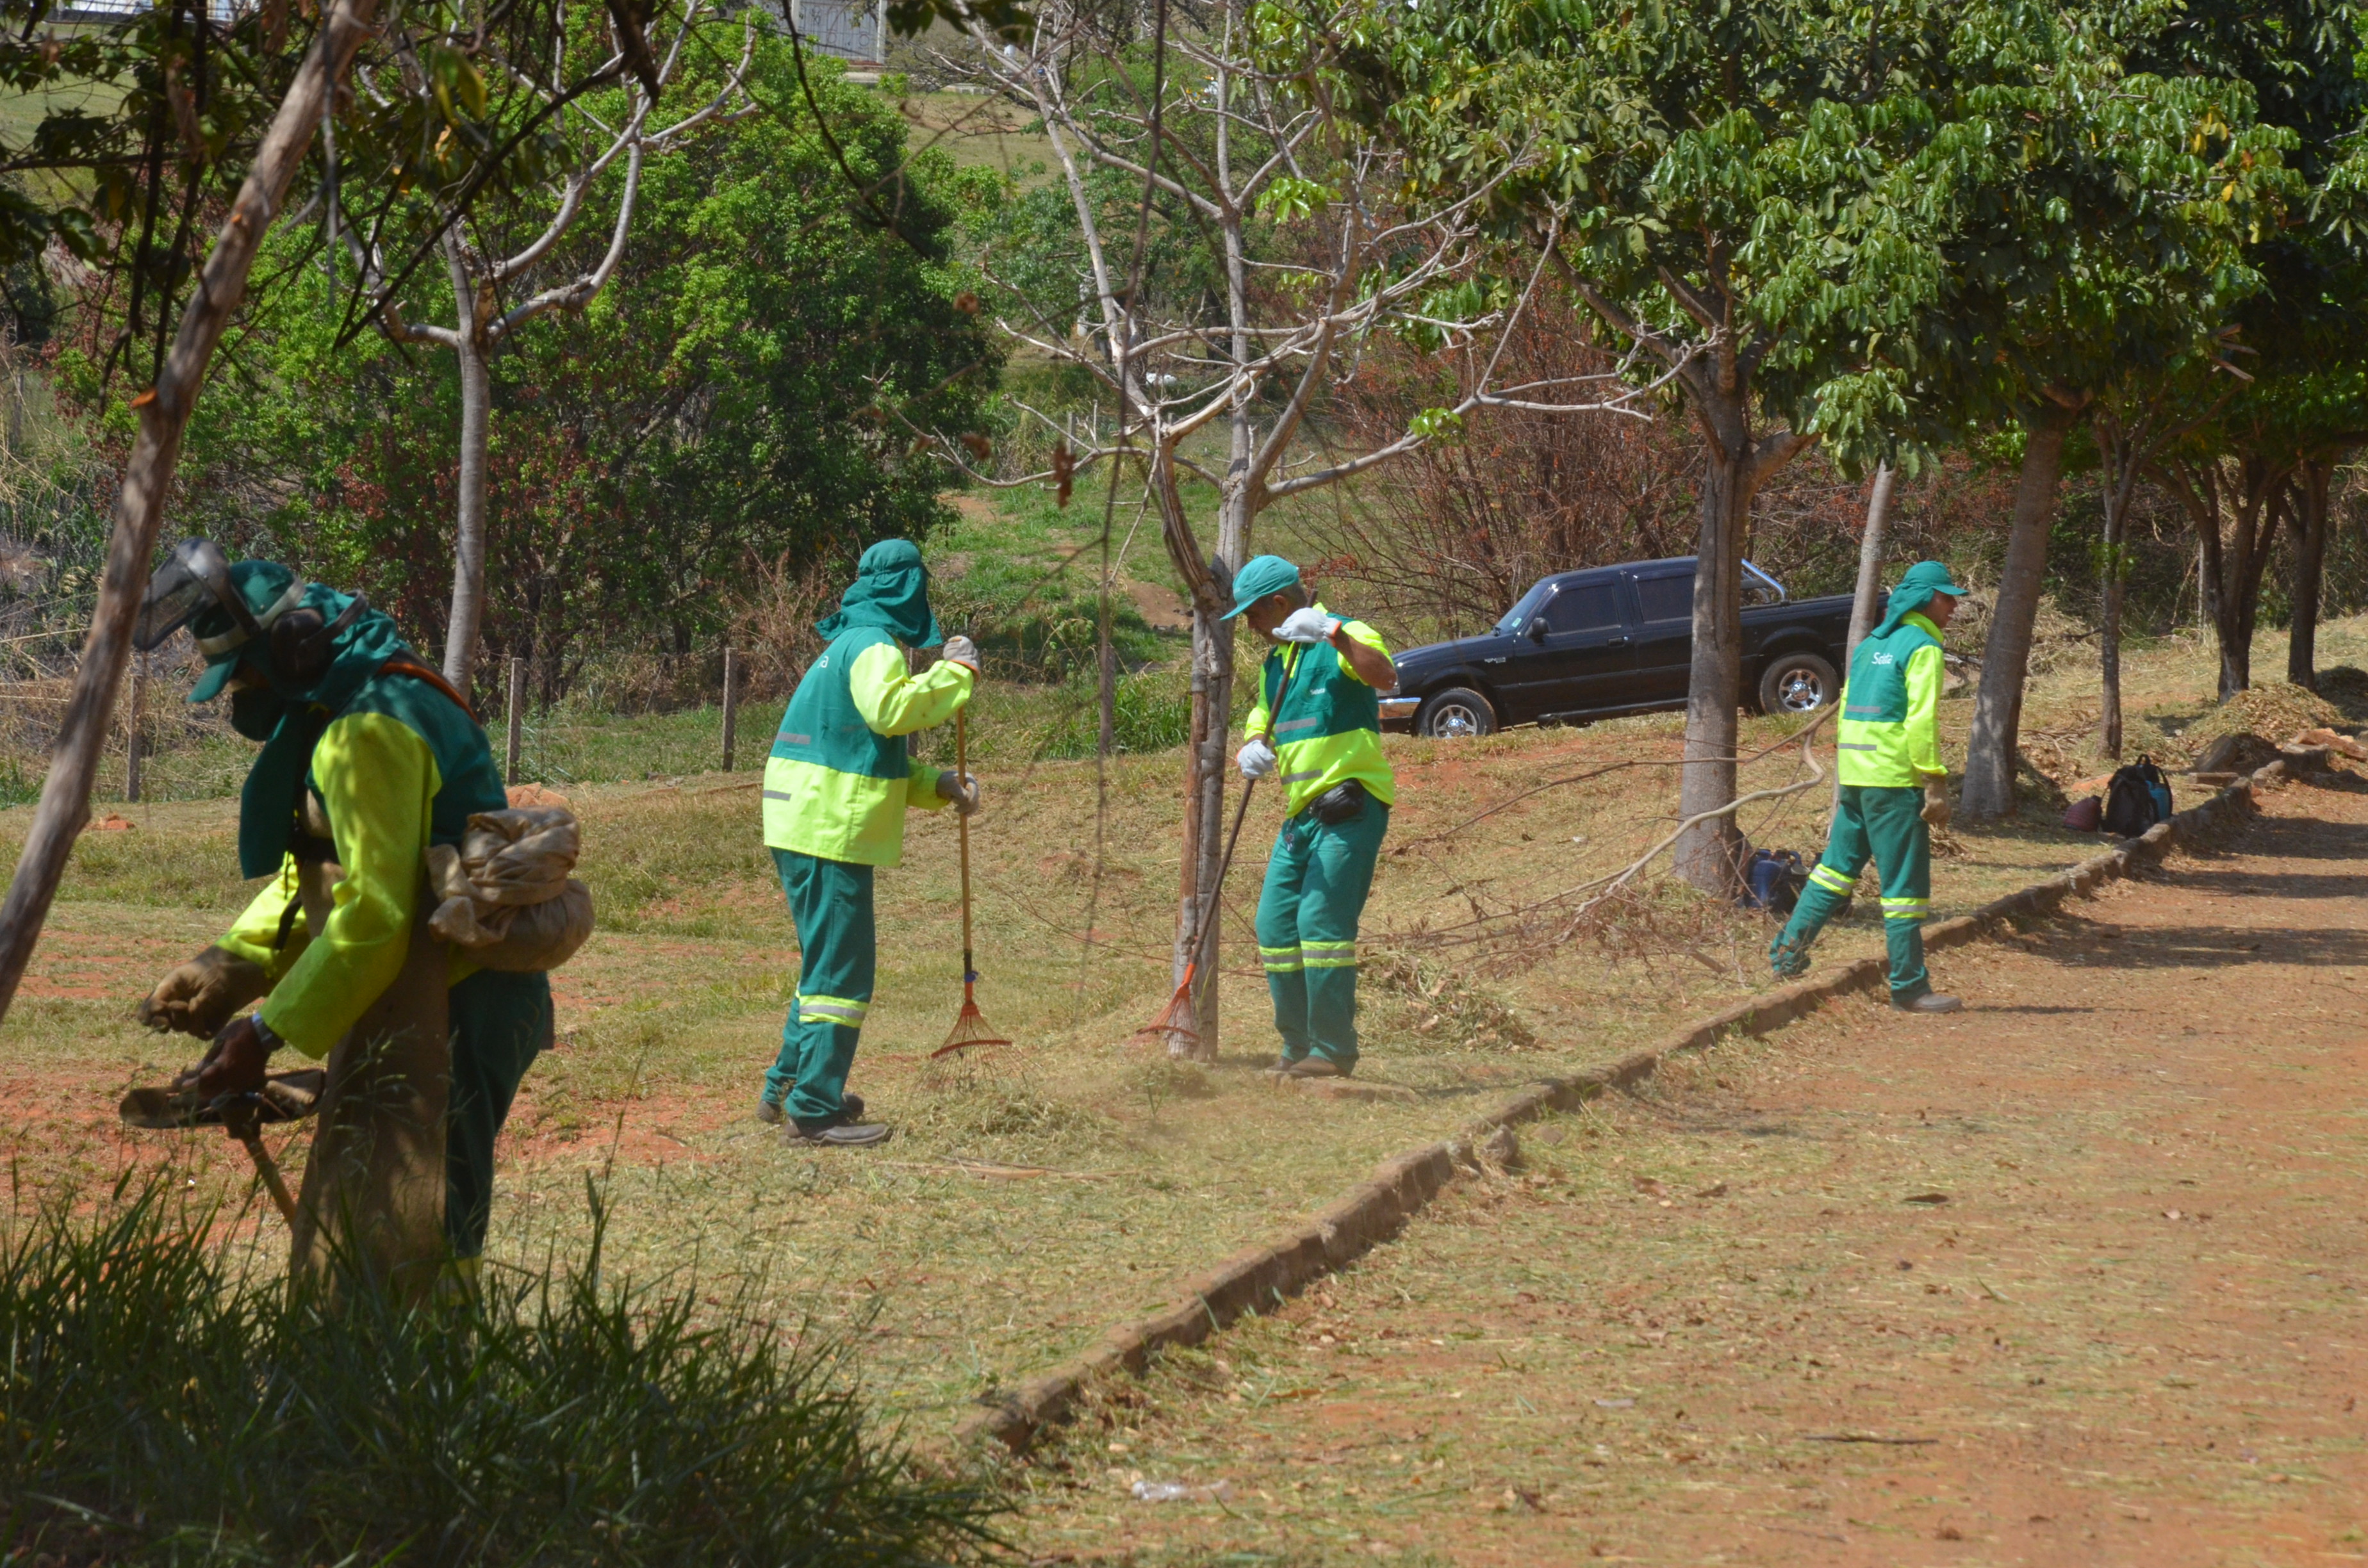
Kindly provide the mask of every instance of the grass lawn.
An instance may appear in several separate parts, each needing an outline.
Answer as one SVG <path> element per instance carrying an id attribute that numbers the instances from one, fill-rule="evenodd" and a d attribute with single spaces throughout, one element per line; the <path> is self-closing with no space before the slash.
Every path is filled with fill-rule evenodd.
<path id="1" fill-rule="evenodd" d="M 853 1081 L 899 1136 L 872 1153 L 812 1153 L 784 1146 L 747 1117 L 794 980 L 794 938 L 759 839 L 754 772 L 577 787 L 601 931 L 557 979 L 562 1041 L 529 1074 L 503 1147 L 493 1256 L 520 1265 L 583 1249 L 588 1176 L 607 1189 L 609 1266 L 646 1278 L 697 1270 L 726 1295 L 752 1278 L 785 1323 L 861 1336 L 868 1396 L 926 1438 L 949 1431 L 981 1393 L 1076 1353 L 1111 1323 L 1171 1301 L 1180 1280 L 1339 1193 L 1377 1159 L 1441 1132 L 1523 1080 L 1601 1061 L 1763 983 L 1768 920 L 1660 884 L 1578 932 L 1483 948 L 1437 945 L 1474 913 L 1531 900 L 1618 868 L 1667 829 L 1673 770 L 1634 767 L 1478 813 L 1549 780 L 1620 761 L 1668 761 L 1679 750 L 1676 716 L 1454 743 L 1389 739 L 1401 797 L 1368 923 L 1367 1056 L 1352 1096 L 1274 1087 L 1253 1069 L 1273 1051 L 1247 923 L 1275 812 L 1260 801 L 1228 894 L 1223 1063 L 1178 1068 L 1133 1033 L 1164 1000 L 1178 852 L 1178 756 L 1122 756 L 1111 767 L 1099 864 L 1092 761 L 988 765 L 989 808 L 973 830 L 982 1006 L 1016 1046 L 950 1067 L 928 1062 L 961 999 L 953 821 L 916 817 L 904 867 L 881 875 L 882 980 Z M 119 1131 L 113 1097 L 186 1062 L 188 1044 L 139 1032 L 129 1013 L 156 973 L 211 938 L 245 894 L 233 874 L 233 801 L 124 807 L 131 829 L 86 835 L 0 1046 L 14 1178 L 27 1193 L 179 1160 L 194 1183 L 245 1193 L 244 1164 L 214 1138 Z M 2096 851 L 2035 802 L 2019 825 L 1961 837 L 1936 876 L 1939 913 L 1955 914 Z M 2171 642 L 2133 657 L 2130 704 L 2149 744 L 2175 744 L 2207 706 L 2211 663 L 2200 642 Z M 1754 842 L 1815 853 L 1822 839 L 1821 790 L 1746 816 Z M 2078 670 L 2039 678 L 2028 705 L 2034 729 L 2066 728 L 2090 697 Z M 1863 905 L 1822 950 L 1827 961 L 1877 949 L 1879 925 Z M 2368 619 L 2327 629 L 2329 662 L 2368 654 Z M 1748 768 L 1747 790 L 1796 776 L 1796 747 Z M 1971 693 L 1947 699 L 1943 722 L 1959 756 Z M 30 811 L 0 812 L 0 837 L 21 838 Z M 1748 723 L 1747 745 L 1770 746 L 1785 725 Z M 989 756 L 1000 692 L 978 714 Z"/>

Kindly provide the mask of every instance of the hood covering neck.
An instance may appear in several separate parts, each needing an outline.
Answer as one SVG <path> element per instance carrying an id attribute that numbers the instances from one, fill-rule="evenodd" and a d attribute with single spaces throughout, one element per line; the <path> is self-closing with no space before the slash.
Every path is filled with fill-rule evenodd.
<path id="1" fill-rule="evenodd" d="M 858 579 L 842 595 L 840 609 L 818 623 L 817 631 L 826 641 L 858 627 L 875 627 L 888 631 L 908 647 L 931 648 L 944 642 L 928 598 L 928 571 L 918 548 L 908 540 L 892 540 L 874 543 L 860 558 Z"/>
<path id="2" fill-rule="evenodd" d="M 329 668 L 311 685 L 298 687 L 275 667 L 265 650 L 257 649 L 252 664 L 269 671 L 268 687 L 282 708 L 279 721 L 253 763 L 242 791 L 238 849 L 242 876 L 251 880 L 278 870 L 288 849 L 313 748 L 329 723 L 391 657 L 412 654 L 389 615 L 367 608 L 337 637 Z M 307 586 L 301 603 L 332 624 L 351 602 L 352 597 L 314 583 Z"/>
<path id="3" fill-rule="evenodd" d="M 1910 567 L 1888 598 L 1886 617 L 1875 629 L 1872 636 L 1885 636 L 1896 631 L 1907 616 L 1926 608 L 1937 595 L 1963 596 L 1967 591 L 1954 583 L 1945 564 L 1928 559 Z"/>

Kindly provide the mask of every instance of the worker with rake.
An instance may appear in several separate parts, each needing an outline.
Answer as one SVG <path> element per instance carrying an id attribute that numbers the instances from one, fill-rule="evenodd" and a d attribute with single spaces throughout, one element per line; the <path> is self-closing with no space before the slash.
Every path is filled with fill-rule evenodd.
<path id="1" fill-rule="evenodd" d="M 472 1279 L 486 1237 L 496 1139 L 525 1072 L 552 1038 L 552 1001 L 547 973 L 482 967 L 461 948 L 427 947 L 428 963 L 416 964 L 416 924 L 428 919 L 423 863 L 430 845 L 458 845 L 475 813 L 503 812 L 509 802 L 485 736 L 459 693 L 416 657 L 387 614 L 269 561 L 229 562 L 211 540 L 185 540 L 154 576 L 133 640 L 144 651 L 187 625 L 208 663 L 188 700 L 200 703 L 228 692 L 233 728 L 261 745 L 243 788 L 236 845 L 243 877 L 272 879 L 216 943 L 165 977 L 138 1010 L 145 1024 L 212 1039 L 202 1062 L 182 1080 L 209 1102 L 264 1089 L 268 1058 L 284 1044 L 314 1060 L 329 1057 L 333 1080 L 356 1051 L 393 1052 L 388 1037 L 347 1044 L 392 1017 L 431 1019 L 450 1031 L 440 1177 L 432 1166 L 402 1178 L 425 1187 L 432 1237 L 434 1193 L 440 1187 L 443 1233 L 458 1278 Z M 311 1215 L 296 1233 L 302 1254 Z M 260 996 L 258 1011 L 232 1017 Z"/>
<path id="2" fill-rule="evenodd" d="M 1858 876 L 1871 856 L 1879 872 L 1893 1007 L 1902 1011 L 1940 1015 L 1962 1009 L 1960 998 L 1933 991 L 1924 960 L 1921 926 L 1930 913 L 1930 830 L 1947 825 L 1951 812 L 1938 734 L 1938 704 L 1943 682 L 1942 633 L 1964 592 L 1942 563 L 1927 560 L 1911 567 L 1889 597 L 1887 616 L 1860 644 L 1850 661 L 1838 731 L 1839 794 L 1827 846 L 1787 925 L 1772 944 L 1769 960 L 1779 978 L 1806 973 L 1810 949 L 1828 918 L 1850 900 Z"/>
<path id="3" fill-rule="evenodd" d="M 1362 621 L 1340 619 L 1313 599 L 1295 564 L 1279 556 L 1262 555 L 1247 562 L 1234 579 L 1234 616 L 1275 644 L 1264 662 L 1238 768 L 1251 781 L 1277 772 L 1285 790 L 1285 818 L 1269 861 L 1255 924 L 1283 1049 L 1275 1071 L 1292 1077 L 1346 1077 L 1353 1072 L 1359 1054 L 1355 1017 L 1358 929 L 1394 799 L 1394 778 L 1380 745 L 1379 696 L 1396 690 L 1396 668 L 1380 634 Z"/>
<path id="4" fill-rule="evenodd" d="M 916 545 L 889 540 L 867 549 L 837 610 L 816 628 L 828 645 L 803 675 L 786 710 L 763 780 L 763 826 L 802 945 L 800 979 L 776 1062 L 767 1074 L 756 1115 L 794 1142 L 856 1148 L 883 1142 L 890 1128 L 862 1122 L 863 1101 L 844 1089 L 874 987 L 876 948 L 873 892 L 874 868 L 900 864 L 906 809 L 937 809 L 951 801 L 965 818 L 979 809 L 976 779 L 910 760 L 905 736 L 953 718 L 971 699 L 980 658 L 971 639 L 942 637 L 928 600 L 928 571 Z M 916 676 L 909 673 L 905 649 L 943 647 L 939 661 Z"/>

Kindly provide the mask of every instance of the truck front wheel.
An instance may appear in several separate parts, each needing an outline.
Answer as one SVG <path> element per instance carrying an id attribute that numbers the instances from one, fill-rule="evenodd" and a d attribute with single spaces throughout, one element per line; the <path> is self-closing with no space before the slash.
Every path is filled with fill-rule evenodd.
<path id="1" fill-rule="evenodd" d="M 1455 738 L 1491 734 L 1499 727 L 1495 709 L 1484 695 L 1469 688 L 1455 687 L 1443 690 L 1426 699 L 1418 712 L 1416 724 L 1417 734 L 1437 738 Z"/>
<path id="2" fill-rule="evenodd" d="M 1840 687 L 1833 665 L 1818 654 L 1804 652 L 1773 654 L 1768 659 L 1759 687 L 1759 710 L 1768 714 L 1805 714 L 1838 699 Z"/>

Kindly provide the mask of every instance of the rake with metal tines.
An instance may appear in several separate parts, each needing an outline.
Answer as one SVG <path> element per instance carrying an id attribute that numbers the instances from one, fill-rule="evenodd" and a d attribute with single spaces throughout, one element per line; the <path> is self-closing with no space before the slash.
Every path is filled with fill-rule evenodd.
<path id="1" fill-rule="evenodd" d="M 985 1019 L 974 999 L 974 986 L 978 979 L 973 957 L 973 924 L 969 849 L 968 815 L 958 812 L 963 945 L 963 1002 L 945 1043 L 930 1053 L 932 1060 L 959 1054 L 973 1047 L 1010 1045 L 1011 1040 L 996 1035 Z M 966 714 L 959 710 L 956 716 L 957 777 L 969 788 L 966 762 Z"/>
<path id="2" fill-rule="evenodd" d="M 1167 1006 L 1153 1023 L 1134 1032 L 1138 1036 L 1157 1036 L 1167 1040 L 1171 1056 L 1196 1050 L 1201 1039 L 1197 1026 L 1197 1014 L 1193 1002 L 1193 987 L 1199 964 L 1210 955 L 1202 936 L 1214 934 L 1218 923 L 1209 915 L 1215 910 L 1241 833 L 1257 779 L 1248 778 L 1228 836 L 1216 883 L 1190 943 L 1188 963 L 1182 980 Z"/>

